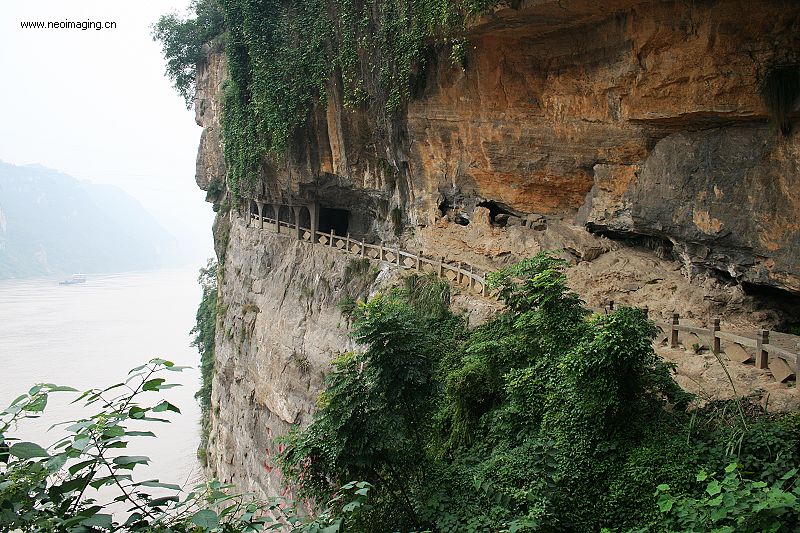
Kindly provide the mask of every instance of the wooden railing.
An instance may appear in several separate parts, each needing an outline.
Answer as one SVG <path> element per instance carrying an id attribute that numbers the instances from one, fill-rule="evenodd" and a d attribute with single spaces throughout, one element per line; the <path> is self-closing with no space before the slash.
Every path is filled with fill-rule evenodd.
<path id="1" fill-rule="evenodd" d="M 466 263 L 450 263 L 443 256 L 438 258 L 426 257 L 421 251 L 417 253 L 411 253 L 394 246 L 387 245 L 381 241 L 377 244 L 371 243 L 354 238 L 349 235 L 341 236 L 337 235 L 332 231 L 328 233 L 317 231 L 312 233 L 311 229 L 299 227 L 294 224 L 265 217 L 259 218 L 257 214 L 252 214 L 251 219 L 257 222 L 263 222 L 273 227 L 278 234 L 282 228 L 294 230 L 299 240 L 325 246 L 336 249 L 345 253 L 375 260 L 405 269 L 433 273 L 439 277 L 468 288 L 485 296 L 489 296 L 489 291 L 486 285 L 486 272 L 477 269 L 473 266 Z"/>
<path id="2" fill-rule="evenodd" d="M 400 249 L 397 245 L 389 246 L 382 242 L 373 244 L 349 236 L 339 236 L 332 231 L 327 233 L 300 227 L 294 224 L 252 214 L 251 220 L 272 226 L 276 233 L 285 233 L 288 237 L 290 232 L 283 232 L 280 228 L 293 229 L 298 240 L 329 247 L 345 253 L 382 262 L 405 269 L 433 273 L 438 277 L 468 288 L 484 296 L 495 296 L 486 285 L 487 272 L 479 270 L 467 263 L 450 263 L 443 257 L 432 258 L 424 256 L 422 252 L 412 253 Z M 754 360 L 757 368 L 771 371 L 776 380 L 783 382 L 800 373 L 800 355 L 769 342 L 770 331 L 762 330 L 754 338 L 721 331 L 719 319 L 714 319 L 712 328 L 700 328 L 680 323 L 680 316 L 674 312 L 671 322 L 652 320 L 661 332 L 660 343 L 668 342 L 672 348 L 677 348 L 679 343 L 688 348 L 705 346 L 716 354 L 725 353 L 730 359 L 743 363 Z M 604 308 L 592 308 L 596 313 L 614 311 L 614 301 Z M 648 308 L 643 308 L 644 313 L 648 314 Z M 793 338 L 800 343 L 800 337 Z"/>
<path id="3" fill-rule="evenodd" d="M 771 343 L 769 330 L 761 330 L 753 337 L 721 331 L 719 318 L 713 319 L 710 327 L 704 328 L 681 324 L 679 313 L 673 313 L 671 321 L 652 320 L 661 333 L 658 341 L 664 344 L 668 343 L 671 348 L 677 348 L 680 344 L 689 349 L 699 349 L 706 348 L 717 354 L 724 353 L 729 359 L 742 363 L 754 362 L 757 369 L 769 370 L 777 381 L 784 382 L 800 374 L 800 354 Z M 610 312 L 615 308 L 612 300 L 607 307 L 593 310 L 599 312 Z M 800 342 L 800 337 L 786 335 L 796 343 Z M 644 313 L 648 315 L 648 308 L 643 308 Z"/>

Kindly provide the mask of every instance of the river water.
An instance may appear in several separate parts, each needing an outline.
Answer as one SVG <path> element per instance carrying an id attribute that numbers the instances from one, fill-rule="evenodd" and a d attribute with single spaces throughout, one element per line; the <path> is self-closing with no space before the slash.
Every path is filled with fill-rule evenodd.
<path id="1" fill-rule="evenodd" d="M 195 269 L 90 276 L 84 284 L 61 286 L 53 279 L 0 281 L 0 404 L 4 408 L 15 398 L 36 383 L 47 382 L 83 389 L 106 386 L 123 381 L 129 369 L 157 356 L 192 368 L 180 373 L 169 372 L 164 377 L 183 386 L 164 391 L 161 395 L 180 408 L 183 414 L 171 416 L 172 424 L 156 424 L 146 428 L 156 432 L 157 438 L 134 438 L 125 455 L 150 455 L 152 463 L 142 474 L 142 479 L 158 478 L 163 482 L 190 485 L 203 477 L 195 454 L 199 439 L 199 408 L 193 396 L 199 385 L 199 356 L 189 336 L 201 294 Z M 74 396 L 54 394 L 43 418 L 22 424 L 19 430 L 24 437 L 42 444 L 50 444 L 59 436 L 56 430 L 48 431 L 50 424 L 81 416 L 80 408 L 69 403 Z"/>

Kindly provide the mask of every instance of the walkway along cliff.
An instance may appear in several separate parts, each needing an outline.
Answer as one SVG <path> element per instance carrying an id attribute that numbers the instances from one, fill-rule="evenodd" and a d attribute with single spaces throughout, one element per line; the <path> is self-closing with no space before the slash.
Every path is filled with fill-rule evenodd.
<path id="1" fill-rule="evenodd" d="M 776 129 L 761 95 L 764 82 L 787 65 L 800 65 L 800 6 L 796 2 L 769 0 L 754 11 L 750 2 L 736 0 L 695 3 L 636 0 L 605 2 L 531 0 L 502 5 L 469 25 L 464 66 L 454 64 L 446 47 L 429 47 L 412 96 L 390 122 L 373 105 L 347 107 L 341 95 L 342 79 L 329 79 L 324 103 L 318 102 L 303 125 L 292 134 L 284 158 L 264 158 L 258 180 L 239 184 L 238 196 L 230 191 L 223 147 L 222 106 L 228 59 L 213 45 L 198 72 L 195 108 L 203 131 L 197 162 L 197 182 L 218 211 L 215 231 L 217 255 L 223 261 L 208 467 L 220 478 L 263 493 L 278 494 L 282 486 L 269 457 L 276 451 L 273 437 L 309 420 L 330 358 L 353 347 L 347 337 L 347 319 L 336 306 L 344 298 L 364 298 L 397 275 L 395 266 L 437 272 L 466 287 L 458 299 L 477 322 L 494 309 L 484 297 L 483 274 L 545 249 L 561 249 L 570 262 L 569 283 L 593 307 L 609 304 L 646 306 L 673 340 L 673 312 L 686 320 L 681 336 L 694 334 L 714 348 L 714 318 L 721 317 L 722 331 L 741 333 L 757 362 L 765 351 L 797 373 L 797 345 L 791 337 L 756 337 L 755 331 L 796 327 L 800 276 L 800 143 L 797 134 Z M 360 256 L 384 261 L 381 269 L 356 267 Z"/>

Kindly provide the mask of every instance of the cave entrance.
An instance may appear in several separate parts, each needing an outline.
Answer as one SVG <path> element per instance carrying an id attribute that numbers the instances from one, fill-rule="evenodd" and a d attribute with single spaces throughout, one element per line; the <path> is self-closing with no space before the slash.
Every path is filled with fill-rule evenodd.
<path id="1" fill-rule="evenodd" d="M 514 215 L 502 207 L 497 203 L 491 200 L 478 203 L 477 206 L 487 208 L 489 211 L 490 222 L 493 226 L 500 227 L 504 227 L 507 225 L 508 217 Z"/>
<path id="2" fill-rule="evenodd" d="M 321 207 L 319 213 L 319 218 L 318 231 L 325 233 L 329 233 L 332 231 L 337 235 L 345 236 L 348 232 L 350 214 L 348 210 L 332 208 Z"/>

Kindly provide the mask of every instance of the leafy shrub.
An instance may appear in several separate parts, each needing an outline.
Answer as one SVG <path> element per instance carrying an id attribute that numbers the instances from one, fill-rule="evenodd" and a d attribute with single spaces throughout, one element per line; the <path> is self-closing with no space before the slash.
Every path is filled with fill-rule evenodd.
<path id="1" fill-rule="evenodd" d="M 376 485 L 372 508 L 355 524 L 358 531 L 596 531 L 605 528 L 661 531 L 674 524 L 657 509 L 657 486 L 668 484 L 675 501 L 697 501 L 705 488 L 689 473 L 733 459 L 741 461 L 759 482 L 794 484 L 797 476 L 779 479 L 800 460 L 798 416 L 770 417 L 742 406 L 715 411 L 715 407 L 688 409 L 692 398 L 673 382 L 670 366 L 659 359 L 651 348 L 656 328 L 639 309 L 621 308 L 608 315 L 591 315 L 577 296 L 566 288 L 563 261 L 542 253 L 491 276 L 508 310 L 472 331 L 448 310 L 446 293 L 427 277 L 410 277 L 403 288 L 374 298 L 354 313 L 353 338 L 365 351 L 337 359 L 313 424 L 293 432 L 281 461 L 286 475 L 310 496 L 325 500 L 344 479 L 364 479 Z"/>
<path id="2" fill-rule="evenodd" d="M 724 474 L 719 478 L 702 470 L 696 477 L 698 482 L 706 482 L 704 493 L 698 497 L 675 497 L 669 484 L 658 486 L 658 505 L 665 518 L 665 525 L 668 531 L 711 531 L 723 533 L 795 532 L 800 526 L 800 485 L 797 481 L 797 468 L 790 470 L 773 483 L 743 478 L 736 462 L 725 467 Z"/>
<path id="3" fill-rule="evenodd" d="M 343 314 L 348 316 L 352 315 L 358 303 L 351 297 L 345 296 L 337 305 L 337 306 Z"/>
<path id="4" fill-rule="evenodd" d="M 232 486 L 211 480 L 188 491 L 179 486 L 154 480 L 137 481 L 133 474 L 139 466 L 149 462 L 149 457 L 125 454 L 137 438 L 155 437 L 154 432 L 141 430 L 141 423 L 170 422 L 163 415 L 180 412 L 179 408 L 164 400 L 152 399 L 162 391 L 175 386 L 161 376 L 183 369 L 164 359 L 155 359 L 128 372 L 125 382 L 77 394 L 76 389 L 48 384 L 36 385 L 0 413 L 0 531 L 56 531 L 75 532 L 108 531 L 239 532 L 265 531 L 326 532 L 334 533 L 346 529 L 368 506 L 367 499 L 371 486 L 365 482 L 345 483 L 314 517 L 302 517 L 292 502 L 279 497 L 263 501 L 232 491 Z M 50 446 L 19 440 L 12 431 L 24 419 L 38 417 L 46 408 L 50 394 L 74 392 L 87 408 L 98 408 L 98 412 L 79 420 L 61 422 L 66 434 Z M 131 423 L 137 423 L 137 430 L 130 430 Z"/>
<path id="5" fill-rule="evenodd" d="M 201 268 L 198 281 L 202 289 L 202 296 L 196 315 L 196 324 L 190 332 L 194 337 L 191 345 L 197 348 L 200 354 L 200 369 L 201 385 L 195 396 L 199 401 L 201 409 L 201 440 L 198 450 L 198 456 L 204 460 L 206 453 L 207 440 L 210 429 L 210 413 L 214 363 L 216 325 L 218 313 L 217 297 L 218 287 L 218 264 L 212 260 L 208 260 L 206 268 Z"/>

